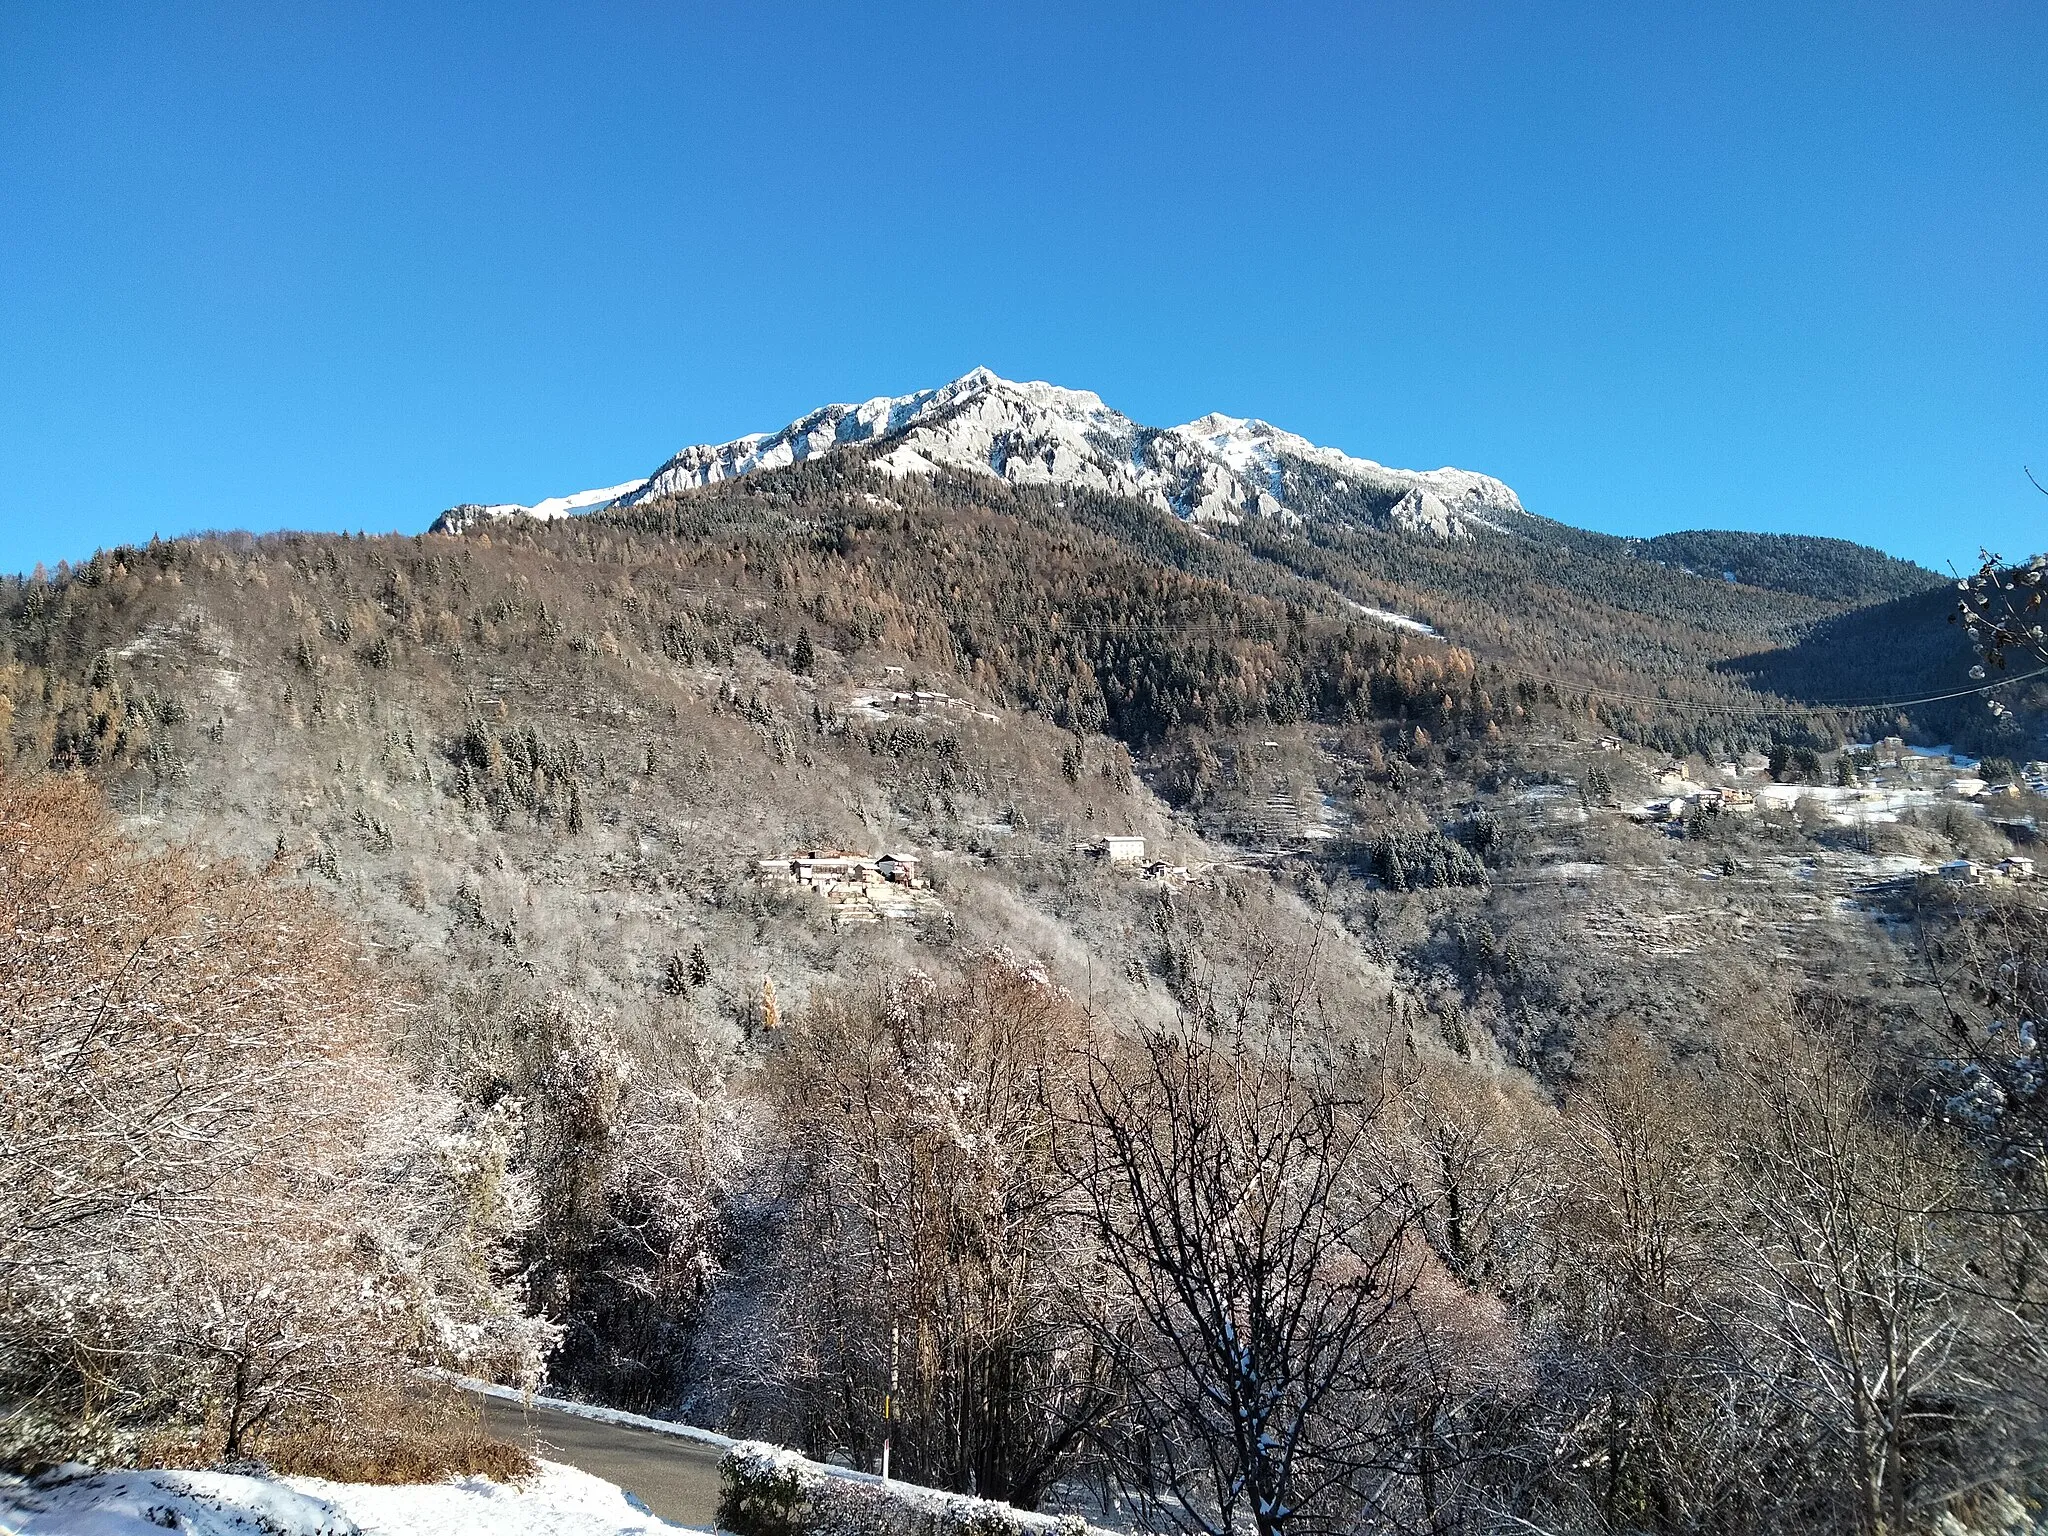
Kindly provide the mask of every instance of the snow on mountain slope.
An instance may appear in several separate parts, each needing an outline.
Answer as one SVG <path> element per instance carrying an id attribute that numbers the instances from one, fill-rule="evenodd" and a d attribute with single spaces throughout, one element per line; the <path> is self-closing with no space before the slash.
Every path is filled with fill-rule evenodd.
<path id="1" fill-rule="evenodd" d="M 900 397 L 879 397 L 857 405 L 827 405 L 772 434 L 752 434 L 728 443 L 687 448 L 662 465 L 630 499 L 648 500 L 748 473 L 800 462 L 825 451 L 888 437 L 914 423 L 948 411 L 1003 382 L 984 369 L 978 369 L 945 386 Z"/>
<path id="2" fill-rule="evenodd" d="M 1263 483 L 1273 500 L 1288 502 L 1290 464 L 1320 468 L 1349 483 L 1402 493 L 1397 506 L 1407 503 L 1411 494 L 1419 498 L 1410 509 L 1421 521 L 1404 521 L 1398 511 L 1391 514 L 1396 526 L 1456 537 L 1458 523 L 1491 526 L 1486 513 L 1524 511 L 1512 489 L 1493 477 L 1449 467 L 1425 472 L 1395 469 L 1318 445 L 1263 421 L 1210 414 L 1173 430 L 1246 481 Z M 1431 505 L 1443 508 L 1443 516 L 1420 510 Z"/>
<path id="3" fill-rule="evenodd" d="M 479 521 L 500 520 L 521 516 L 543 521 L 595 511 L 612 506 L 649 483 L 642 478 L 610 487 L 584 491 L 565 496 L 548 498 L 529 506 L 515 503 L 483 504 L 464 504 L 445 511 L 435 525 L 445 531 L 458 532 Z"/>
<path id="4" fill-rule="evenodd" d="M 547 518 L 645 501 L 827 453 L 894 440 L 873 462 L 899 477 L 955 470 L 1031 485 L 1071 485 L 1137 498 L 1194 523 L 1241 521 L 1247 517 L 1318 518 L 1446 538 L 1468 538 L 1475 527 L 1495 527 L 1494 515 L 1523 511 L 1515 492 L 1497 479 L 1458 469 L 1402 471 L 1326 448 L 1264 422 L 1212 414 L 1171 430 L 1141 426 L 1091 393 L 1039 382 L 1017 383 L 979 368 L 937 389 L 818 409 L 778 431 L 682 450 L 644 480 L 524 506 L 469 504 L 444 513 L 435 528 L 456 533 L 478 521 L 523 515 Z"/>

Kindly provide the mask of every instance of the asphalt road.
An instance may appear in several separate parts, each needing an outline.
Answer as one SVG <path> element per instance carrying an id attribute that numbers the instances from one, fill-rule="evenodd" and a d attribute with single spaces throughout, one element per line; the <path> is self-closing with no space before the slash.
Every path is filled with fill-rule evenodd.
<path id="1" fill-rule="evenodd" d="M 719 1448 L 659 1432 L 599 1421 L 474 1393 L 491 1435 L 530 1447 L 539 1457 L 573 1466 L 628 1489 L 656 1515 L 681 1525 L 713 1529 L 720 1491 Z"/>

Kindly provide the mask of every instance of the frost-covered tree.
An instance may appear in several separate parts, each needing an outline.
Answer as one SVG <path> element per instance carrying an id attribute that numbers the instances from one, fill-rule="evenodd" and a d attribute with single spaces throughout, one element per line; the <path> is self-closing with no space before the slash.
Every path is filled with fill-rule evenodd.
<path id="1" fill-rule="evenodd" d="M 716 1274 L 722 1204 L 740 1146 L 722 1058 L 714 1051 L 680 1049 L 660 1057 L 635 1055 L 593 1012 L 561 1002 L 527 1021 L 536 1060 L 522 1073 L 531 1084 L 523 1154 L 537 1208 L 525 1247 L 538 1306 L 564 1330 L 550 1373 L 566 1385 L 641 1410 L 668 1407 L 705 1292 Z"/>
<path id="2" fill-rule="evenodd" d="M 1077 1007 L 1037 969 L 992 953 L 949 982 L 914 974 L 879 989 L 815 1001 L 778 1036 L 764 1082 L 783 1187 L 768 1290 L 771 1359 L 788 1363 L 775 1388 L 783 1409 L 779 1431 L 821 1453 L 840 1450 L 871 1466 L 888 1437 L 895 1475 L 1034 1507 L 1069 1467 L 1115 1399 L 1079 1309 L 1090 1268 L 1085 1229 L 1069 1208 L 1052 1151 L 1061 1070 L 1086 1029 Z"/>
<path id="3" fill-rule="evenodd" d="M 232 1456 L 281 1414 L 338 1410 L 365 1384 L 430 1360 L 530 1375 L 550 1338 L 527 1318 L 504 1272 L 505 1245 L 524 1222 L 523 1199 L 498 1150 L 503 1128 L 411 1083 L 383 1051 L 405 999 L 376 975 L 359 941 L 279 873 L 178 850 L 149 854 L 122 840 L 88 787 L 71 779 L 0 780 L 0 1289 L 0 1433 L 21 1457 L 114 1447 L 137 1426 L 160 1435 L 183 1426 Z"/>

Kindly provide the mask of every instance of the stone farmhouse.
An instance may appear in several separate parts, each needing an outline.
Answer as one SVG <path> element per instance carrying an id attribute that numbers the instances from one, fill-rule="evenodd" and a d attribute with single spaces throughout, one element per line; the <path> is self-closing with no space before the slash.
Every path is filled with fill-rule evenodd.
<path id="1" fill-rule="evenodd" d="M 790 885 L 819 897 L 827 906 L 835 922 L 874 922 L 943 913 L 944 908 L 930 892 L 920 856 L 892 851 L 874 855 L 836 850 L 808 850 L 760 860 L 757 873 L 765 881 Z"/>

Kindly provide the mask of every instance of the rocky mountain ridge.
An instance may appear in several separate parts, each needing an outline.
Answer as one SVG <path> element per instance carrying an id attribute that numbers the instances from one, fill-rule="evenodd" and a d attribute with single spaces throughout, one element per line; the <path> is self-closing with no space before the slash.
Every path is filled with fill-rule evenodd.
<path id="1" fill-rule="evenodd" d="M 821 407 L 779 430 L 681 450 L 647 478 L 534 503 L 464 504 L 440 514 L 435 530 L 456 533 L 485 522 L 523 516 L 544 520 L 648 502 L 747 474 L 792 465 L 831 451 L 870 450 L 877 467 L 894 476 L 930 476 L 949 471 L 989 476 L 1020 485 L 1070 485 L 1134 498 L 1196 525 L 1269 518 L 1295 522 L 1318 519 L 1459 539 L 1524 511 L 1514 491 L 1496 478 L 1456 468 L 1399 470 L 1321 446 L 1262 421 L 1212 414 L 1167 430 L 1143 426 L 1090 393 L 1041 382 L 1016 383 L 979 368 L 934 390 Z"/>

